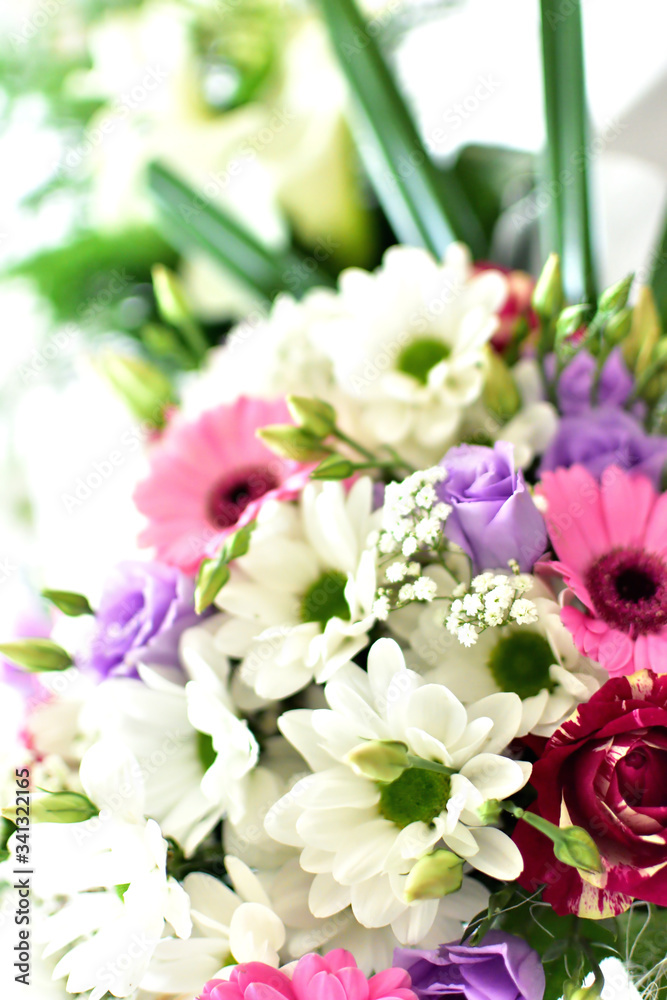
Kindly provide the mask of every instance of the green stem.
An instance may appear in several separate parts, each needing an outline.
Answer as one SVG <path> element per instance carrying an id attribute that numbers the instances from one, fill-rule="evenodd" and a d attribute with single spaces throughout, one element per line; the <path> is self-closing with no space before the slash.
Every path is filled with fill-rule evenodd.
<path id="1" fill-rule="evenodd" d="M 382 464 L 371 451 L 360 444 L 336 427 L 331 433 L 333 437 L 346 444 L 365 457 L 375 465 Z"/>

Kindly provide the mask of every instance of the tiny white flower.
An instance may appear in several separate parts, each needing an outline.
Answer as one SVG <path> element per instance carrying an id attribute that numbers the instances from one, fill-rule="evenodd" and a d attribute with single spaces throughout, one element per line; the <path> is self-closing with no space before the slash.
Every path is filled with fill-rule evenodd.
<path id="1" fill-rule="evenodd" d="M 536 622 L 538 618 L 537 608 L 533 602 L 524 598 L 522 598 L 514 601 L 510 611 L 510 617 L 518 622 L 518 624 L 530 624 Z"/>
<path id="2" fill-rule="evenodd" d="M 494 573 L 486 572 L 475 576 L 471 582 L 472 589 L 478 593 L 484 593 L 491 588 L 494 578 Z"/>
<path id="3" fill-rule="evenodd" d="M 476 615 L 483 610 L 484 606 L 482 600 L 478 594 L 467 594 L 463 599 L 463 609 L 465 613 L 472 616 Z"/>
<path id="4" fill-rule="evenodd" d="M 432 601 L 435 597 L 437 593 L 437 584 L 430 577 L 422 576 L 415 581 L 414 586 L 414 592 L 417 600 Z"/>
<path id="5" fill-rule="evenodd" d="M 457 631 L 457 638 L 461 644 L 467 647 L 473 646 L 478 641 L 478 632 L 472 624 L 467 623 L 460 626 Z"/>
<path id="6" fill-rule="evenodd" d="M 399 589 L 398 596 L 399 602 L 404 603 L 415 599 L 416 595 L 414 584 L 410 583 L 404 585 Z"/>
<path id="7" fill-rule="evenodd" d="M 389 599 L 385 594 L 376 599 L 373 605 L 373 613 L 378 620 L 385 621 L 389 615 L 391 607 Z"/>
<path id="8" fill-rule="evenodd" d="M 388 582 L 393 583 L 399 582 L 404 579 L 408 573 L 408 569 L 405 563 L 395 562 L 388 566 L 385 572 L 386 578 Z"/>
<path id="9" fill-rule="evenodd" d="M 418 547 L 418 543 L 416 538 L 412 536 L 408 536 L 403 542 L 402 547 L 402 553 L 406 558 L 411 556 L 417 551 Z"/>

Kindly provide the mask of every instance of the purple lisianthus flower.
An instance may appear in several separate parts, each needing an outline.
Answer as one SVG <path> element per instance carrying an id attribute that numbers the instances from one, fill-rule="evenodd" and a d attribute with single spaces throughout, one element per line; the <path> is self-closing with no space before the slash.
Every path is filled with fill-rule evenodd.
<path id="1" fill-rule="evenodd" d="M 550 471 L 560 467 L 566 468 L 576 464 L 582 465 L 594 476 L 599 479 L 606 468 L 611 465 L 644 474 L 651 479 L 656 489 L 660 491 L 661 473 L 667 461 L 667 438 L 647 435 L 640 423 L 628 413 L 615 407 L 599 407 L 581 415 L 565 417 L 560 421 L 557 433 L 544 453 L 539 472 Z"/>
<path id="2" fill-rule="evenodd" d="M 545 974 L 538 954 L 521 938 L 498 931 L 489 931 L 480 945 L 445 944 L 434 950 L 395 949 L 393 966 L 405 969 L 411 976 L 411 987 L 420 1000 L 443 997 L 458 997 L 467 1000 L 542 1000 L 545 990 Z"/>
<path id="3" fill-rule="evenodd" d="M 447 470 L 447 478 L 436 487 L 440 499 L 451 505 L 452 510 L 445 523 L 445 535 L 470 555 L 475 573 L 493 569 L 507 570 L 509 559 L 516 559 L 522 572 L 528 572 L 547 547 L 547 535 L 544 519 L 534 503 L 521 471 L 515 471 L 512 444 L 500 441 L 494 447 L 463 445 L 451 448 L 440 463 Z"/>
<path id="4" fill-rule="evenodd" d="M 565 368 L 559 378 L 557 389 L 557 395 L 559 410 L 565 416 L 581 415 L 595 405 L 623 406 L 630 395 L 634 386 L 634 380 L 624 361 L 620 348 L 614 348 L 602 366 L 596 394 L 596 400 L 592 400 L 592 391 L 598 362 L 587 350 L 581 350 Z M 548 360 L 552 378 L 555 371 L 555 359 L 552 355 Z"/>
<path id="5" fill-rule="evenodd" d="M 136 676 L 139 662 L 168 667 L 179 667 L 178 642 L 184 629 L 196 624 L 199 618 L 194 609 L 194 585 L 192 580 L 173 567 L 153 562 L 127 561 L 117 565 L 107 580 L 91 631 L 82 649 L 77 652 L 76 662 L 83 669 L 89 669 L 102 676 Z"/>

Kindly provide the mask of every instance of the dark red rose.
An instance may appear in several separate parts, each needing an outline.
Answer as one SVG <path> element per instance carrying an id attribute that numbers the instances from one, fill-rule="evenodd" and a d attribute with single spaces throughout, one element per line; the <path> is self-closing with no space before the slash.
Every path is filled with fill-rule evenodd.
<path id="1" fill-rule="evenodd" d="M 611 679 L 554 733 L 533 770 L 531 782 L 539 795 L 531 811 L 562 827 L 571 824 L 583 827 L 595 840 L 605 869 L 601 875 L 582 873 L 556 860 L 549 840 L 524 822 L 520 821 L 513 837 L 522 853 L 525 865 L 520 884 L 533 891 L 545 882 L 544 898 L 560 914 L 575 913 L 595 920 L 625 911 L 634 898 L 667 906 L 667 676 L 644 670 L 629 676 Z"/>

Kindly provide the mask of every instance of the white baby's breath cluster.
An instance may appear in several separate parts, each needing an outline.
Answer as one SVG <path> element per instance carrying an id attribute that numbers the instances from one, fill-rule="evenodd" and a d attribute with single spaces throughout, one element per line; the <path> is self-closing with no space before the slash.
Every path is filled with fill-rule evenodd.
<path id="1" fill-rule="evenodd" d="M 446 478 L 447 472 L 439 465 L 428 469 L 414 472 L 401 482 L 388 484 L 385 489 L 382 524 L 377 544 L 384 570 L 384 585 L 379 588 L 373 611 L 379 620 L 386 620 L 390 611 L 414 601 L 433 601 L 438 587 L 430 577 L 423 575 L 423 563 L 412 557 L 427 552 L 442 552 L 448 544 L 443 532 L 443 525 L 451 511 L 451 506 L 439 500 L 435 486 Z"/>
<path id="2" fill-rule="evenodd" d="M 473 578 L 469 587 L 463 584 L 455 588 L 449 614 L 445 621 L 446 628 L 466 647 L 474 645 L 480 633 L 485 629 L 513 623 L 520 625 L 535 623 L 538 619 L 537 606 L 531 601 L 523 596 L 533 588 L 533 580 L 529 575 L 520 573 L 516 561 L 510 560 L 511 574 L 500 574 L 485 572 Z"/>

